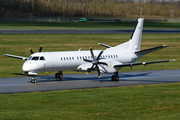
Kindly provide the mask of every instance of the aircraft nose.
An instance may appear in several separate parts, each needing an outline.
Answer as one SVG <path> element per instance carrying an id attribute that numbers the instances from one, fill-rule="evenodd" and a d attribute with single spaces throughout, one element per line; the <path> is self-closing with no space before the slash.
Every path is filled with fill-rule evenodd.
<path id="1" fill-rule="evenodd" d="M 31 70 L 31 68 L 30 64 L 27 63 L 29 62 L 25 62 L 23 65 L 22 70 L 25 72 L 27 72 Z"/>

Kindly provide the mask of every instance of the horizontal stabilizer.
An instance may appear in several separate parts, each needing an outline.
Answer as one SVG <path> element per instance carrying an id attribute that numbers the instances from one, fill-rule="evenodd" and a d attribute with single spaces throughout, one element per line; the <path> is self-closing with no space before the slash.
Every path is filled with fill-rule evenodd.
<path id="1" fill-rule="evenodd" d="M 140 51 L 135 52 L 136 55 L 145 55 L 145 54 L 153 52 L 163 48 L 169 47 L 169 45 L 163 45 L 161 46 L 152 48 Z"/>
<path id="2" fill-rule="evenodd" d="M 145 65 L 146 66 L 148 64 L 160 63 L 164 62 L 168 62 L 177 61 L 173 59 L 174 60 L 170 60 L 158 61 L 146 62 L 136 63 L 132 63 L 119 65 L 114 65 L 114 67 L 125 67 L 129 66 L 130 67 L 138 65 Z"/>
<path id="3" fill-rule="evenodd" d="M 4 54 L 4 56 L 15 58 L 20 59 L 27 60 L 29 58 L 25 57 L 17 56 L 16 55 Z"/>
<path id="4" fill-rule="evenodd" d="M 101 43 L 97 43 L 100 45 L 108 48 L 110 48 L 112 47 L 105 44 Z"/>

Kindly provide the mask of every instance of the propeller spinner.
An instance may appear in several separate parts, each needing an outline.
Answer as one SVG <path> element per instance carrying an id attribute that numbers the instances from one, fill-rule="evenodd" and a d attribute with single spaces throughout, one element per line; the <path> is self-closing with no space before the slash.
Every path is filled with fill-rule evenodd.
<path id="1" fill-rule="evenodd" d="M 92 50 L 92 47 L 90 47 L 90 52 L 93 59 L 94 60 L 82 59 L 87 62 L 91 62 L 92 63 L 92 67 L 87 69 L 87 74 L 91 72 L 93 69 L 95 65 L 95 67 L 98 73 L 99 79 L 101 76 L 101 72 L 100 74 L 99 66 L 97 65 L 102 64 L 108 66 L 108 64 L 104 62 L 100 62 L 99 60 L 101 56 L 104 51 L 102 50 L 99 54 L 97 58 L 96 59 Z"/>

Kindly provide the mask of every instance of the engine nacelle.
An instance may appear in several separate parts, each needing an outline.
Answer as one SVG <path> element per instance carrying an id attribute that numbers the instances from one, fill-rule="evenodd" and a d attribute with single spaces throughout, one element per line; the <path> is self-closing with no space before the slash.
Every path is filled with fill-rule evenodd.
<path id="1" fill-rule="evenodd" d="M 92 67 L 92 63 L 89 63 L 85 64 L 81 64 L 80 67 L 79 65 L 77 69 L 81 71 L 87 71 L 87 69 Z"/>
<path id="2" fill-rule="evenodd" d="M 123 64 L 115 60 L 109 59 L 101 59 L 100 62 L 103 62 L 108 64 L 108 67 L 107 65 L 99 64 L 98 64 L 100 72 L 103 73 L 112 73 L 116 72 L 121 68 L 114 68 L 114 65 L 118 65 Z M 77 69 L 80 71 L 86 71 L 90 68 L 91 68 L 93 64 L 91 63 L 87 63 L 85 64 L 81 64 L 80 67 L 79 65 Z M 94 67 L 95 69 L 95 66 Z"/>

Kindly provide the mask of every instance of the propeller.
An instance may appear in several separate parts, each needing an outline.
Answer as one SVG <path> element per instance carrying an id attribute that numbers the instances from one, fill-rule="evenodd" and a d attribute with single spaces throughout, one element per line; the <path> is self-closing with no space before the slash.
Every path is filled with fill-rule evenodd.
<path id="1" fill-rule="evenodd" d="M 104 51 L 102 50 L 99 54 L 97 58 L 95 58 L 92 48 L 91 46 L 90 48 L 90 52 L 93 59 L 93 60 L 84 59 L 84 58 L 82 59 L 86 62 L 91 62 L 92 63 L 92 67 L 87 69 L 87 74 L 91 72 L 94 68 L 94 65 L 98 73 L 99 79 L 101 77 L 100 70 L 99 71 L 99 66 L 97 65 L 102 64 L 108 66 L 110 66 L 108 64 L 104 62 L 100 62 L 99 60 L 101 56 Z"/>
<path id="2" fill-rule="evenodd" d="M 43 45 L 41 45 L 39 49 L 39 52 L 41 52 L 43 47 Z M 29 50 L 31 53 L 32 55 L 34 53 L 30 47 Z"/>
<path id="3" fill-rule="evenodd" d="M 30 47 L 29 50 L 31 53 L 32 55 L 34 53 Z"/>
<path id="4" fill-rule="evenodd" d="M 41 45 L 39 49 L 39 52 L 43 51 L 42 50 L 43 45 Z"/>

